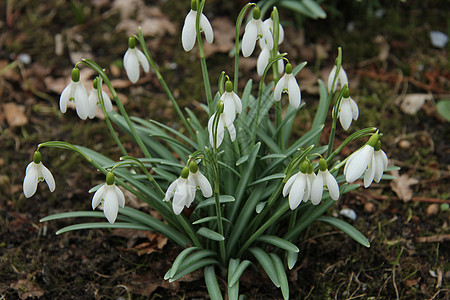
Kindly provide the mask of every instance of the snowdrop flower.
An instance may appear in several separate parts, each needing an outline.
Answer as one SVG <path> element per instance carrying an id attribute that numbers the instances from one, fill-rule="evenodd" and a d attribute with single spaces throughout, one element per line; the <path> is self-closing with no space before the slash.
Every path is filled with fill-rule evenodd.
<path id="1" fill-rule="evenodd" d="M 359 178 L 364 174 L 364 185 L 367 189 L 375 178 L 375 182 L 379 182 L 384 171 L 386 169 L 388 160 L 386 154 L 381 149 L 381 143 L 379 140 L 380 137 L 378 133 L 374 133 L 366 145 L 352 154 L 348 159 L 344 169 L 344 173 L 347 182 L 351 183 Z M 376 147 L 378 151 L 374 151 Z"/>
<path id="2" fill-rule="evenodd" d="M 192 185 L 192 181 L 188 180 L 189 176 L 189 168 L 185 167 L 182 171 L 180 177 L 170 184 L 167 190 L 164 200 L 168 201 L 173 197 L 172 206 L 173 210 L 176 215 L 179 215 L 185 206 L 188 207 L 191 205 L 194 200 L 195 196 L 195 192 L 196 186 Z"/>
<path id="3" fill-rule="evenodd" d="M 37 189 L 38 182 L 45 180 L 51 192 L 55 191 L 55 181 L 50 171 L 42 164 L 41 159 L 41 155 L 39 151 L 36 151 L 32 162 L 27 165 L 25 177 L 23 183 L 23 191 L 26 198 L 29 198 L 34 195 Z"/>
<path id="4" fill-rule="evenodd" d="M 271 51 L 268 47 L 266 43 L 261 39 L 260 38 L 259 43 L 262 49 L 258 57 L 257 62 L 257 72 L 259 76 L 262 76 L 266 67 L 267 67 L 270 57 Z M 278 60 L 278 71 L 281 75 L 284 71 L 284 64 L 282 59 Z M 277 56 L 281 53 L 277 52 Z"/>
<path id="5" fill-rule="evenodd" d="M 95 193 L 92 199 L 92 206 L 93 210 L 101 204 L 104 214 L 108 221 L 112 224 L 114 223 L 117 217 L 118 211 L 119 206 L 123 208 L 125 204 L 125 200 L 123 192 L 115 185 L 114 180 L 114 176 L 113 172 L 108 172 L 106 179 L 106 184 L 99 188 Z"/>
<path id="6" fill-rule="evenodd" d="M 344 130 L 348 130 L 352 122 L 352 120 L 357 120 L 359 115 L 359 110 L 357 105 L 355 101 L 349 96 L 349 91 L 347 86 L 343 96 L 343 97 L 340 102 L 339 106 L 338 117 L 342 126 Z"/>
<path id="7" fill-rule="evenodd" d="M 226 114 L 224 110 L 224 105 L 222 101 L 219 101 L 217 111 L 211 117 L 208 122 L 208 130 L 209 132 L 210 144 L 218 148 L 221 144 L 224 138 L 225 128 L 229 131 L 231 141 L 234 141 L 236 137 L 236 131 L 232 121 Z M 217 126 L 214 121 L 216 118 L 216 114 L 219 114 L 217 120 Z M 214 137 L 216 137 L 216 142 L 214 145 Z"/>
<path id="8" fill-rule="evenodd" d="M 241 100 L 237 94 L 233 92 L 233 85 L 231 81 L 227 80 L 225 84 L 225 91 L 220 98 L 220 99 L 223 103 L 224 107 L 224 112 L 223 112 L 228 118 L 230 122 L 234 122 L 236 114 L 242 112 L 242 104 Z"/>
<path id="9" fill-rule="evenodd" d="M 130 37 L 128 43 L 129 47 L 125 54 L 123 58 L 123 65 L 126 71 L 127 75 L 129 79 L 132 83 L 136 83 L 139 79 L 140 75 L 140 71 L 139 64 L 140 64 L 145 72 L 149 72 L 149 63 L 142 51 L 136 48 L 136 42 L 134 37 Z"/>
<path id="10" fill-rule="evenodd" d="M 211 197 L 213 193 L 211 185 L 207 178 L 200 172 L 197 163 L 193 160 L 189 165 L 189 172 L 188 179 L 189 183 L 197 189 L 200 189 L 202 193 L 205 198 Z"/>
<path id="11" fill-rule="evenodd" d="M 244 57 L 248 57 L 253 53 L 257 39 L 264 39 L 268 49 L 272 51 L 273 45 L 273 38 L 269 28 L 268 24 L 262 22 L 260 9 L 256 6 L 253 10 L 253 17 L 251 21 L 246 25 L 244 34 L 242 40 L 242 52 Z"/>
<path id="12" fill-rule="evenodd" d="M 74 101 L 77 113 L 80 118 L 84 120 L 88 117 L 90 111 L 89 106 L 87 90 L 83 85 L 80 80 L 80 70 L 76 67 L 72 69 L 71 77 L 71 81 L 67 87 L 63 91 L 60 97 L 60 112 L 65 113 L 67 109 L 68 102 Z"/>
<path id="13" fill-rule="evenodd" d="M 340 193 L 339 190 L 339 186 L 336 180 L 333 175 L 329 172 L 327 168 L 327 164 L 325 159 L 321 158 L 319 162 L 319 170 L 317 175 L 312 183 L 311 192 L 311 201 L 313 205 L 318 205 L 321 201 L 323 193 L 323 189 L 326 188 L 328 189 L 330 197 L 336 201 L 339 197 Z"/>
<path id="14" fill-rule="evenodd" d="M 286 70 L 285 74 L 277 83 L 274 90 L 274 96 L 275 100 L 280 101 L 282 93 L 289 93 L 289 99 L 290 105 L 294 108 L 299 108 L 301 101 L 301 93 L 300 88 L 295 78 L 292 73 L 292 66 L 289 62 L 286 66 Z"/>
<path id="15" fill-rule="evenodd" d="M 307 202 L 311 195 L 311 183 L 314 181 L 315 175 L 313 172 L 313 168 L 311 164 L 307 159 L 301 164 L 300 171 L 289 178 L 285 185 L 283 189 L 283 196 L 289 195 L 289 203 L 291 210 L 295 210 L 302 201 Z"/>
<path id="16" fill-rule="evenodd" d="M 182 45 L 185 51 L 188 52 L 193 48 L 196 40 L 196 21 L 198 6 L 198 0 L 191 0 L 191 9 L 187 15 L 185 19 L 184 24 L 182 30 Z M 206 16 L 202 13 L 200 17 L 200 32 L 204 31 L 205 37 L 207 42 L 211 44 L 213 42 L 214 36 L 212 27 L 209 21 Z"/>
<path id="17" fill-rule="evenodd" d="M 90 108 L 89 115 L 88 115 L 90 119 L 94 118 L 95 117 L 97 105 L 101 106 L 100 100 L 98 96 L 97 83 L 97 77 L 93 82 L 93 89 L 90 91 L 88 99 Z M 101 92 L 105 109 L 108 112 L 112 112 L 113 108 L 111 100 L 107 94 L 102 90 Z"/>
<path id="18" fill-rule="evenodd" d="M 332 92 L 334 93 L 336 90 L 338 83 L 339 83 L 341 87 L 342 87 L 347 84 L 348 87 L 348 79 L 345 71 L 341 65 L 341 67 L 337 77 L 336 82 L 334 82 L 334 78 L 335 78 L 336 74 L 336 64 L 331 71 L 328 78 L 328 82 L 327 86 L 328 88 L 328 92 L 330 93 L 333 86 L 333 88 Z M 333 82 L 334 83 L 334 87 L 333 84 Z"/>
<path id="19" fill-rule="evenodd" d="M 271 31 L 272 35 L 274 34 L 274 23 L 272 19 L 273 18 L 269 18 L 265 20 L 264 23 L 265 24 L 268 26 L 270 31 Z M 279 35 L 278 44 L 280 44 L 283 42 L 284 38 L 284 30 L 280 22 L 279 25 L 279 29 L 278 33 Z"/>

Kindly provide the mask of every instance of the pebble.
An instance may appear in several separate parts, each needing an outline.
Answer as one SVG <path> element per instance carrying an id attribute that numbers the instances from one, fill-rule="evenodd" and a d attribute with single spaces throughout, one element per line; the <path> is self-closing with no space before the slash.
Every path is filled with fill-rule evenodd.
<path id="1" fill-rule="evenodd" d="M 404 150 L 406 150 L 410 149 L 411 145 L 411 143 L 407 140 L 401 140 L 401 142 L 400 140 L 398 144 L 399 148 L 400 148 Z"/>
<path id="2" fill-rule="evenodd" d="M 434 215 L 438 214 L 439 210 L 439 205 L 437 204 L 433 204 L 429 205 L 426 209 L 426 214 L 427 216 Z"/>
<path id="3" fill-rule="evenodd" d="M 375 212 L 376 208 L 374 204 L 370 202 L 368 202 L 364 204 L 364 210 L 367 212 L 371 213 Z"/>

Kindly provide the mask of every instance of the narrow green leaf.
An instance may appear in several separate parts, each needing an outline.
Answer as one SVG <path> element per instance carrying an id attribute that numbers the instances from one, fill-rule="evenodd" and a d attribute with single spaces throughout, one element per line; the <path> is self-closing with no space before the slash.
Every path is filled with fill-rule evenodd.
<path id="1" fill-rule="evenodd" d="M 238 300 L 239 294 L 239 281 L 230 287 L 230 284 L 231 278 L 234 273 L 239 265 L 239 259 L 231 259 L 229 260 L 228 271 L 228 276 L 227 280 L 228 284 L 228 299 L 231 300 Z"/>
<path id="2" fill-rule="evenodd" d="M 240 277 L 245 270 L 251 263 L 249 260 L 243 260 L 236 269 L 228 283 L 229 288 L 230 287 L 232 287 L 237 283 L 238 283 Z"/>
<path id="3" fill-rule="evenodd" d="M 244 163 L 248 160 L 249 156 L 250 155 L 245 155 L 243 156 L 236 161 L 236 166 L 238 166 Z"/>
<path id="4" fill-rule="evenodd" d="M 40 219 L 39 222 L 43 222 L 55 220 L 60 219 L 78 217 L 98 217 L 103 218 L 105 217 L 103 212 L 99 211 L 76 211 L 72 212 L 66 212 L 50 215 Z"/>
<path id="5" fill-rule="evenodd" d="M 326 14 L 324 10 L 320 7 L 320 5 L 315 2 L 311 0 L 303 0 L 303 4 L 319 18 L 325 19 L 327 15 Z"/>
<path id="6" fill-rule="evenodd" d="M 195 262 L 179 272 L 169 279 L 169 282 L 173 282 L 184 276 L 201 268 L 208 265 L 217 265 L 220 263 L 215 259 L 210 258 L 206 258 L 199 261 Z"/>
<path id="7" fill-rule="evenodd" d="M 211 217 L 206 217 L 195 221 L 191 224 L 196 225 L 203 223 L 213 221 L 217 221 L 217 216 L 209 216 Z M 223 217 L 222 218 L 223 221 L 228 223 L 231 224 L 229 220 Z"/>
<path id="8" fill-rule="evenodd" d="M 214 197 L 211 197 L 199 203 L 195 209 L 195 210 L 203 208 L 208 206 L 215 205 L 215 201 Z M 222 204 L 233 202 L 235 201 L 235 198 L 233 196 L 229 195 L 220 195 L 219 198 L 219 202 Z"/>
<path id="9" fill-rule="evenodd" d="M 176 273 L 181 264 L 188 255 L 193 251 L 199 249 L 196 247 L 191 247 L 183 250 L 176 258 L 172 265 L 167 274 L 167 279 L 166 277 L 163 279 L 167 280 L 169 278 L 173 277 Z"/>
<path id="10" fill-rule="evenodd" d="M 198 234 L 212 240 L 217 241 L 221 241 L 225 240 L 224 236 L 208 228 L 204 227 L 202 227 L 197 231 L 197 235 Z"/>
<path id="11" fill-rule="evenodd" d="M 205 282 L 207 287 L 208 293 L 211 298 L 212 299 L 217 300 L 215 299 L 219 300 L 223 299 L 217 280 L 214 270 L 214 266 L 206 266 L 204 270 L 204 274 Z"/>
<path id="12" fill-rule="evenodd" d="M 271 244 L 285 250 L 298 253 L 299 251 L 298 247 L 296 246 L 292 243 L 288 241 L 277 236 L 269 235 L 263 235 L 259 237 L 258 236 L 257 240 Z"/>
<path id="13" fill-rule="evenodd" d="M 263 201 L 265 202 L 261 202 L 257 204 L 255 210 L 258 215 L 262 210 L 263 210 L 267 203 L 267 201 Z"/>
<path id="14" fill-rule="evenodd" d="M 255 185 L 256 185 L 263 182 L 279 179 L 284 179 L 286 175 L 283 173 L 277 173 L 270 175 L 255 181 L 248 185 L 249 187 Z"/>
<path id="15" fill-rule="evenodd" d="M 307 61 L 304 61 L 293 69 L 292 74 L 295 76 L 307 65 Z"/>
<path id="16" fill-rule="evenodd" d="M 327 223 L 334 226 L 339 229 L 341 230 L 356 241 L 362 245 L 368 248 L 370 247 L 370 244 L 368 240 L 360 231 L 350 224 L 340 219 L 332 217 L 327 216 L 323 216 L 316 219 L 319 221 Z"/>
<path id="17" fill-rule="evenodd" d="M 292 269 L 295 265 L 298 259 L 298 252 L 287 251 L 287 264 L 289 269 L 292 270 Z"/>
<path id="18" fill-rule="evenodd" d="M 56 232 L 57 235 L 67 232 L 77 230 L 87 229 L 110 228 L 135 229 L 136 230 L 146 230 L 148 231 L 152 229 L 147 226 L 142 224 L 123 222 L 116 222 L 112 224 L 108 222 L 97 222 L 95 223 L 84 223 L 67 226 L 61 229 Z"/>
<path id="19" fill-rule="evenodd" d="M 289 299 L 289 286 L 286 273 L 282 262 L 278 255 L 274 254 L 275 253 L 270 253 L 270 256 L 272 260 L 279 280 L 282 293 L 284 300 Z"/>
<path id="20" fill-rule="evenodd" d="M 268 276 L 276 287 L 280 287 L 280 282 L 278 278 L 277 272 L 274 265 L 273 261 L 269 255 L 264 251 L 260 248 L 254 247 L 255 248 L 250 248 L 249 250 L 255 257 L 265 271 Z"/>
<path id="21" fill-rule="evenodd" d="M 186 257 L 177 270 L 181 271 L 192 265 L 194 263 L 198 261 L 207 258 L 217 257 L 217 252 L 210 250 L 202 249 L 190 254 L 190 255 Z"/>
<path id="22" fill-rule="evenodd" d="M 271 159 L 282 158 L 282 159 L 286 158 L 286 155 L 282 154 L 271 154 L 267 155 L 263 157 L 262 156 L 260 160 L 266 160 Z"/>

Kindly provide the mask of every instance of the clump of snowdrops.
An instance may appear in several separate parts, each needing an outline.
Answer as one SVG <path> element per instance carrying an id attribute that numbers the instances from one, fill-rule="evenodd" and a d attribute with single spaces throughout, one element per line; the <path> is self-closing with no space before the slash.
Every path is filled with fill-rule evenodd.
<path id="1" fill-rule="evenodd" d="M 340 49 L 326 85 L 319 79 L 320 99 L 310 130 L 298 139 L 291 138 L 295 118 L 299 109 L 308 109 L 301 97 L 301 91 L 296 76 L 307 64 L 288 61 L 288 54 L 278 52 L 285 36 L 275 7 L 265 22 L 257 5 L 249 3 L 241 11 L 236 22 L 235 74 L 218 74 L 218 92 L 213 96 L 203 49 L 202 31 L 207 42 L 212 43 L 214 39 L 213 29 L 203 12 L 205 1 L 193 0 L 182 30 L 182 47 L 191 52 L 197 42 L 205 90 L 204 110 L 196 112 L 180 108 L 153 60 L 140 29 L 135 36 L 130 37 L 122 63 L 131 82 L 137 83 L 142 68 L 144 72 L 154 71 L 181 121 L 179 129 L 158 122 L 129 116 L 103 68 L 93 61 L 85 59 L 75 65 L 71 75 L 71 81 L 60 96 L 60 110 L 65 113 L 69 102 L 74 102 L 77 114 L 82 119 L 93 118 L 98 105 L 102 110 L 111 134 L 121 151 L 113 159 L 91 149 L 61 141 L 48 141 L 38 145 L 32 161 L 27 167 L 23 185 L 24 194 L 28 198 L 36 192 L 38 182 L 45 180 L 53 193 L 56 185 L 51 172 L 43 165 L 41 151 L 45 147 L 63 148 L 77 153 L 93 166 L 93 171 L 103 173 L 107 180 L 91 189 L 93 210 L 62 213 L 43 218 L 41 222 L 70 217 L 96 217 L 100 222 L 76 224 L 60 229 L 57 234 L 80 229 L 109 228 L 123 228 L 158 232 L 180 246 L 181 251 L 164 277 L 172 282 L 203 267 L 206 285 L 211 298 L 220 300 L 225 292 L 229 299 L 239 299 L 239 278 L 247 268 L 261 266 L 275 286 L 280 288 L 284 299 L 290 297 L 286 270 L 295 267 L 300 251 L 296 245 L 307 226 L 320 226 L 318 220 L 335 226 L 364 246 L 369 247 L 369 241 L 351 225 L 341 219 L 324 215 L 342 194 L 358 188 L 360 184 L 354 182 L 361 178 L 366 189 L 373 181 L 379 182 L 387 168 L 387 156 L 381 149 L 381 133 L 374 126 L 354 132 L 338 146 L 333 141 L 339 124 L 346 132 L 358 117 L 358 106 L 351 97 L 347 76 L 342 66 L 342 54 Z M 238 90 L 240 50 L 245 57 L 252 56 L 257 44 L 261 47 L 257 63 L 258 82 L 248 81 L 243 90 Z M 159 213 L 161 219 L 126 205 L 123 188 Z M 131 136 L 142 152 L 142 157 L 130 157 L 116 133 L 116 127 Z M 80 65 L 97 71 L 90 94 L 80 82 Z M 322 146 L 319 142 L 326 120 L 332 123 L 329 143 Z M 350 143 L 363 144 L 361 148 L 348 157 L 341 157 L 341 150 Z M 246 25 L 241 42 L 238 37 L 246 13 L 251 8 L 251 19 Z M 217 283 L 216 272 L 227 282 L 226 287 Z M 199 121 L 198 114 L 208 115 L 207 125 Z M 102 89 L 103 84 L 110 90 L 113 102 Z M 331 119 L 327 120 L 327 112 L 332 109 Z"/>

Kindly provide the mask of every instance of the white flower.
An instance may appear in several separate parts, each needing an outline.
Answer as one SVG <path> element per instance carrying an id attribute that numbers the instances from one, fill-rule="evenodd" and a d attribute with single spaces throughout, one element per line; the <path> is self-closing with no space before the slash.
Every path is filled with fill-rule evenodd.
<path id="1" fill-rule="evenodd" d="M 95 87 L 90 91 L 88 99 L 90 108 L 89 116 L 90 119 L 94 118 L 96 113 L 97 107 L 97 105 L 101 106 L 100 100 L 98 96 L 98 91 Z M 110 112 L 114 109 L 113 108 L 111 100 L 107 94 L 102 90 L 101 93 L 102 93 L 103 101 L 105 108 L 106 112 Z"/>
<path id="2" fill-rule="evenodd" d="M 237 94 L 233 91 L 233 84 L 228 79 L 225 84 L 225 91 L 220 98 L 220 101 L 222 101 L 224 106 L 224 111 L 223 113 L 228 117 L 229 121 L 230 122 L 234 122 L 236 114 L 242 112 L 242 104 L 241 100 Z"/>
<path id="3" fill-rule="evenodd" d="M 125 204 L 125 200 L 123 192 L 117 187 L 114 183 L 110 184 L 107 183 L 98 189 L 95 193 L 92 199 L 92 207 L 94 211 L 97 206 L 102 205 L 104 214 L 108 221 L 112 224 L 114 223 L 117 217 L 118 211 L 119 206 L 123 208 Z"/>
<path id="4" fill-rule="evenodd" d="M 196 188 L 201 190 L 204 197 L 206 198 L 211 197 L 213 193 L 211 185 L 207 178 L 199 171 L 197 164 L 194 160 L 193 162 L 190 163 L 189 168 L 188 183 Z"/>
<path id="5" fill-rule="evenodd" d="M 271 50 L 273 47 L 273 39 L 272 34 L 267 23 L 262 22 L 260 16 L 260 12 L 259 8 L 255 7 L 253 11 L 253 17 L 251 21 L 246 25 L 244 34 L 242 40 L 242 52 L 244 57 L 248 57 L 253 53 L 257 39 L 264 39 L 268 49 Z"/>
<path id="6" fill-rule="evenodd" d="M 257 62 L 257 72 L 259 76 L 262 76 L 266 67 L 267 67 L 270 57 L 270 53 L 271 51 L 267 46 L 265 42 L 264 42 L 261 38 L 259 43 L 262 49 L 258 57 Z M 281 75 L 284 71 L 284 64 L 282 59 L 278 60 L 278 71 Z M 281 53 L 277 52 L 278 56 Z"/>
<path id="7" fill-rule="evenodd" d="M 26 198 L 33 196 L 37 189 L 38 182 L 45 180 L 51 192 L 55 191 L 55 181 L 50 171 L 44 166 L 40 160 L 40 153 L 36 150 L 34 160 L 27 165 L 25 177 L 23 183 L 23 191 Z"/>
<path id="8" fill-rule="evenodd" d="M 264 21 L 264 22 L 269 28 L 273 36 L 274 31 L 273 26 L 274 28 L 274 24 L 272 18 L 269 18 Z M 284 31 L 282 26 L 280 22 L 279 25 L 279 35 L 278 44 L 281 44 L 283 42 L 284 38 Z"/>
<path id="9" fill-rule="evenodd" d="M 345 71 L 341 65 L 341 67 L 332 92 L 334 93 L 336 90 L 338 84 L 338 82 L 342 88 L 346 83 L 348 87 L 348 79 Z M 336 74 L 336 64 L 331 71 L 328 78 L 328 82 L 327 89 L 328 87 L 328 92 L 331 92 L 331 89 L 333 84 L 334 78 Z"/>
<path id="10" fill-rule="evenodd" d="M 185 51 L 189 52 L 194 46 L 196 38 L 196 24 L 197 8 L 194 7 L 194 9 L 191 8 L 185 19 L 184 24 L 182 30 L 182 45 Z M 206 41 L 211 44 L 213 42 L 214 36 L 212 27 L 209 21 L 206 16 L 202 13 L 200 17 L 200 24 L 199 24 L 201 33 L 203 31 L 205 35 Z"/>
<path id="11" fill-rule="evenodd" d="M 176 215 L 179 215 L 185 206 L 188 207 L 191 205 L 194 200 L 195 196 L 195 191 L 196 187 L 187 179 L 188 175 L 184 174 L 189 168 L 185 167 L 182 172 L 181 176 L 169 185 L 164 200 L 169 201 L 173 196 L 172 206 L 173 210 Z"/>
<path id="12" fill-rule="evenodd" d="M 226 112 L 222 112 L 219 117 L 218 121 L 217 130 L 216 143 L 215 147 L 218 148 L 221 144 L 224 138 L 225 131 L 225 127 L 226 127 L 230 135 L 231 142 L 232 141 L 234 141 L 236 137 L 236 131 L 232 121 L 231 120 L 225 113 Z M 214 113 L 209 120 L 208 125 L 209 136 L 211 145 L 214 145 L 214 135 L 213 126 L 214 120 L 216 113 Z"/>
<path id="13" fill-rule="evenodd" d="M 300 88 L 295 78 L 292 73 L 292 67 L 289 63 L 286 66 L 286 73 L 282 77 L 277 83 L 274 90 L 274 96 L 275 100 L 280 101 L 282 93 L 289 93 L 289 99 L 290 105 L 294 108 L 299 108 L 301 101 L 301 93 Z"/>
<path id="14" fill-rule="evenodd" d="M 375 150 L 373 156 L 373 162 L 372 162 L 374 166 L 373 169 L 373 180 L 378 183 L 380 181 L 383 174 L 386 169 L 388 164 L 388 160 L 387 156 L 383 150 L 379 149 L 377 150 L 378 147 L 376 145 Z M 365 182 L 364 182 L 366 187 L 370 185 L 372 182 L 372 174 L 371 177 L 367 177 L 367 186 L 366 184 L 366 178 L 364 178 Z"/>
<path id="15" fill-rule="evenodd" d="M 344 130 L 348 130 L 352 122 L 352 119 L 356 121 L 357 120 L 359 115 L 359 111 L 358 107 L 356 103 L 352 98 L 348 97 L 343 97 L 340 103 L 339 108 L 338 117 L 342 126 Z"/>
<path id="16" fill-rule="evenodd" d="M 79 69 L 75 67 L 72 71 L 71 81 L 67 87 L 63 91 L 60 97 L 60 112 L 65 113 L 67 109 L 68 102 L 74 101 L 77 113 L 80 118 L 84 120 L 88 117 L 90 110 L 87 91 L 79 79 L 80 76 Z"/>
<path id="17" fill-rule="evenodd" d="M 126 71 L 127 75 L 129 79 L 132 83 L 136 83 L 139 79 L 140 75 L 140 70 L 139 66 L 140 64 L 145 72 L 149 72 L 149 63 L 142 51 L 135 47 L 135 39 L 131 37 L 129 40 L 129 47 L 124 56 L 123 61 L 123 65 Z"/>
<path id="18" fill-rule="evenodd" d="M 319 170 L 317 175 L 312 183 L 311 192 L 311 201 L 314 206 L 320 203 L 322 198 L 323 192 L 324 187 L 328 189 L 331 198 L 336 201 L 339 197 L 340 193 L 338 184 L 336 180 L 333 175 L 329 172 L 327 168 L 326 162 L 322 157 L 319 163 Z"/>
<path id="19" fill-rule="evenodd" d="M 311 169 L 311 173 L 307 173 L 309 168 L 313 168 L 308 166 L 310 165 L 309 160 L 302 163 L 300 171 L 289 178 L 285 185 L 283 189 L 283 196 L 289 195 L 289 203 L 291 210 L 295 210 L 302 201 L 307 202 L 311 195 L 311 184 L 314 180 L 315 176 Z"/>

